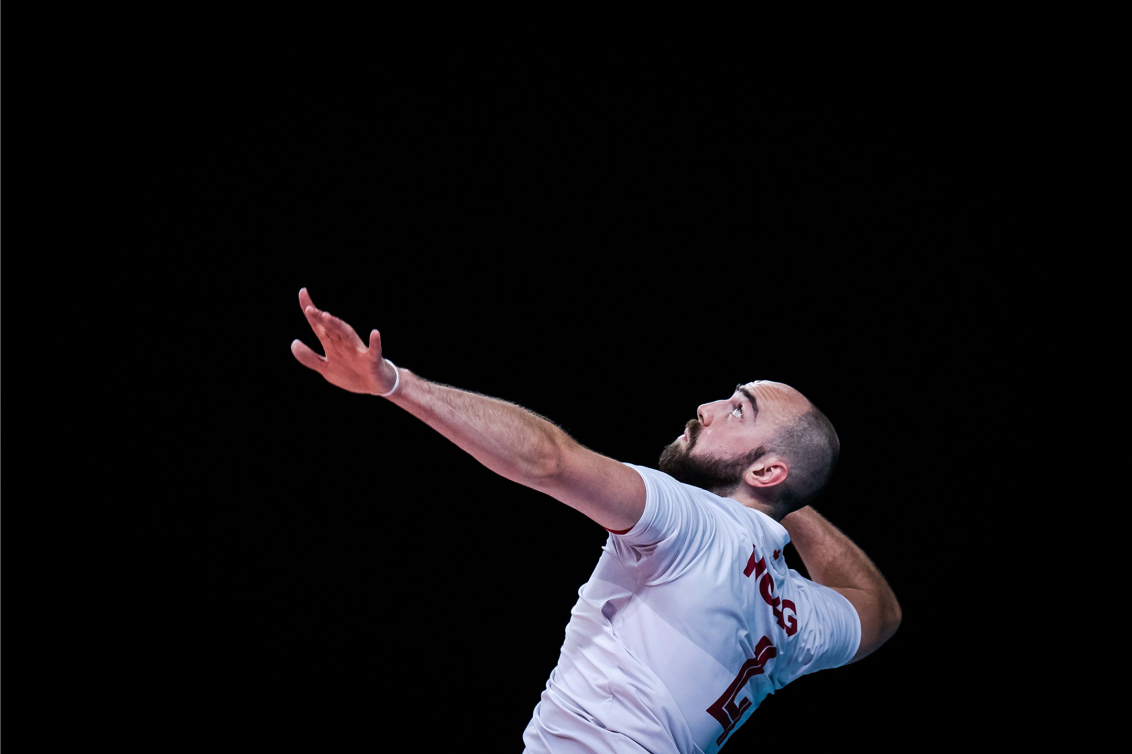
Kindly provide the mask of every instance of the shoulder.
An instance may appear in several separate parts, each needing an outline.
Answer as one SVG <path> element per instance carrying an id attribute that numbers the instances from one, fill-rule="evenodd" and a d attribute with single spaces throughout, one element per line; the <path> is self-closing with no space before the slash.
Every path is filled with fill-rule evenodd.
<path id="1" fill-rule="evenodd" d="M 627 541 L 651 544 L 674 535 L 686 535 L 696 532 L 703 534 L 722 529 L 745 531 L 751 529 L 747 517 L 755 513 L 732 499 L 724 498 L 697 487 L 683 483 L 661 471 L 647 467 L 626 463 L 624 465 L 639 473 L 645 488 L 645 506 L 639 521 L 630 529 L 615 533 L 627 536 Z"/>

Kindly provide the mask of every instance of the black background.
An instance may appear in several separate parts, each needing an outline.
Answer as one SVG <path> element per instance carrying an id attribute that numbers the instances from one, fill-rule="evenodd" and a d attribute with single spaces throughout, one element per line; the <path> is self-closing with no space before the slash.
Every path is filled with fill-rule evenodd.
<path id="1" fill-rule="evenodd" d="M 765 378 L 794 384 L 830 416 L 842 439 L 841 468 L 816 506 L 863 547 L 889 579 L 905 610 L 901 632 L 866 662 L 802 679 L 766 701 L 728 746 L 812 750 L 839 743 L 903 751 L 924 741 L 1009 740 L 1002 702 L 1032 691 L 1029 620 L 1020 558 L 1046 510 L 1023 492 L 1035 377 L 1050 367 L 1036 346 L 1066 334 L 1050 279 L 1073 292 L 1056 265 L 1075 229 L 1051 209 L 1076 159 L 1073 114 L 1086 96 L 1073 75 L 1073 32 L 983 19 L 720 16 L 635 5 L 614 10 L 373 12 L 337 17 L 69 17 L 64 28 L 44 26 L 19 150 L 34 172 L 15 200 L 48 209 L 6 239 L 27 252 L 20 288 L 50 302 L 37 321 L 53 329 L 52 366 L 35 380 L 51 394 L 22 444 L 38 480 L 37 517 L 11 545 L 29 547 L 29 643 L 5 649 L 33 671 L 5 699 L 46 749 L 74 736 L 132 750 L 295 748 L 310 751 L 464 750 L 476 742 L 514 752 L 555 661 L 576 592 L 595 564 L 606 532 L 568 507 L 497 477 L 392 404 L 335 390 L 291 357 L 293 338 L 317 345 L 298 307 L 298 289 L 363 333 L 380 328 L 388 358 L 426 378 L 510 400 L 553 419 L 582 443 L 619 460 L 650 466 L 702 403 L 728 396 L 736 382 Z"/>

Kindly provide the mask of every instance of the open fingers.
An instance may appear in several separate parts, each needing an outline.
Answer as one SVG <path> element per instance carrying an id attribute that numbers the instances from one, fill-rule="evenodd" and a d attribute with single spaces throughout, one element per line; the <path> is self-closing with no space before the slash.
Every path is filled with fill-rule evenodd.
<path id="1" fill-rule="evenodd" d="M 312 304 L 304 309 L 304 315 L 316 336 L 322 344 L 325 351 L 328 344 L 333 340 L 322 315 Z"/>
<path id="2" fill-rule="evenodd" d="M 306 288 L 304 286 L 299 293 L 299 300 L 301 308 L 305 312 L 308 307 L 314 307 L 313 302 Z"/>
<path id="3" fill-rule="evenodd" d="M 326 360 L 311 349 L 306 345 L 296 338 L 291 345 L 291 349 L 293 354 L 300 363 L 309 368 L 321 373 L 325 366 Z"/>
<path id="4" fill-rule="evenodd" d="M 325 311 L 319 310 L 314 304 L 305 286 L 299 293 L 299 300 L 309 324 L 324 347 L 335 342 L 341 342 L 356 348 L 364 349 L 366 345 L 357 335 L 349 324 Z"/>
<path id="5" fill-rule="evenodd" d="M 351 348 L 364 350 L 366 347 L 352 327 L 347 323 L 339 318 L 335 317 L 328 312 L 322 312 L 321 319 L 328 335 L 333 340 Z"/>
<path id="6" fill-rule="evenodd" d="M 299 293 L 299 300 L 305 316 L 313 330 L 325 347 L 327 339 L 327 331 L 326 324 L 322 317 L 323 312 L 315 307 L 305 286 Z"/>

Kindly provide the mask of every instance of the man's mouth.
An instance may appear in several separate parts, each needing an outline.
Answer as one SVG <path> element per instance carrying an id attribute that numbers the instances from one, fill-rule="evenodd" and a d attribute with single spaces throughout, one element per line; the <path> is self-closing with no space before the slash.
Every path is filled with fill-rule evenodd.
<path id="1" fill-rule="evenodd" d="M 689 449 L 695 441 L 701 427 L 696 420 L 690 420 L 686 425 L 683 434 L 677 438 L 678 440 L 683 439 L 687 445 Z"/>

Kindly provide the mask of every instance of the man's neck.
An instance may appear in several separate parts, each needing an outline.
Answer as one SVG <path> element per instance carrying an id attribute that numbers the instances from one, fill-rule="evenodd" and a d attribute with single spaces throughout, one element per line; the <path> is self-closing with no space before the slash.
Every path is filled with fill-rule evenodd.
<path id="1" fill-rule="evenodd" d="M 738 502 L 746 507 L 759 511 L 769 516 L 779 523 L 784 516 L 781 507 L 769 503 L 753 495 L 746 489 L 741 487 L 724 496 L 728 497 Z"/>

